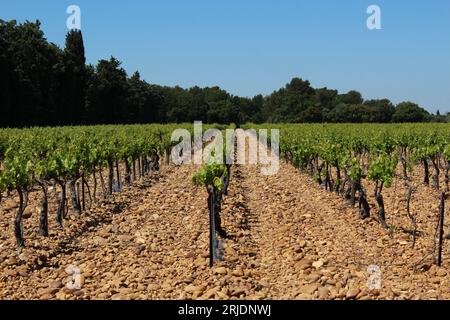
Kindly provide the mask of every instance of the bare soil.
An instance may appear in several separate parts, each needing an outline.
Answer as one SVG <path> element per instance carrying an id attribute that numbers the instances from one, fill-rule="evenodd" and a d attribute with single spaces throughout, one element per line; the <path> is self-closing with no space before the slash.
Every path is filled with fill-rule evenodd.
<path id="1" fill-rule="evenodd" d="M 193 187 L 191 179 L 195 166 L 164 166 L 156 173 L 78 216 L 71 213 L 62 231 L 54 222 L 57 193 L 51 193 L 50 237 L 46 239 L 39 237 L 38 191 L 30 195 L 29 219 L 24 222 L 26 249 L 16 249 L 13 233 L 13 221 L 16 208 L 14 196 L 3 201 L 0 216 L 0 299 L 279 299 L 450 299 L 450 245 L 444 242 L 443 264 L 440 268 L 434 265 L 433 248 L 440 193 L 420 183 L 421 170 L 414 171 L 413 180 L 417 187 L 411 203 L 411 211 L 417 215 L 419 235 L 412 249 L 411 223 L 405 211 L 405 187 L 399 178 L 392 187 L 384 190 L 387 218 L 391 231 L 384 230 L 377 220 L 372 185 L 367 185 L 369 200 L 372 207 L 371 218 L 361 221 L 357 210 L 336 194 L 326 191 L 308 176 L 289 165 L 282 163 L 278 175 L 262 177 L 259 166 L 233 166 L 230 190 L 223 203 L 223 224 L 228 236 L 223 240 L 224 256 L 213 269 L 209 269 L 209 220 L 205 189 Z M 81 289 L 67 286 L 70 274 L 69 265 L 79 269 Z M 368 287 L 368 281 L 374 277 L 368 266 L 380 268 L 381 288 Z M 446 231 L 449 224 L 448 203 L 446 213 Z"/>

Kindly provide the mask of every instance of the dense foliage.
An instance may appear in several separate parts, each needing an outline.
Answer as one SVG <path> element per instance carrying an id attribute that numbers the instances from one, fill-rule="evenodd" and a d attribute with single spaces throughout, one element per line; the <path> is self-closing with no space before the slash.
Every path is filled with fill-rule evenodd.
<path id="1" fill-rule="evenodd" d="M 379 122 L 383 123 L 394 122 L 447 121 L 447 116 L 433 116 L 414 103 L 406 102 L 395 106 L 387 99 L 364 101 L 360 93 L 353 91 L 344 94 L 325 88 L 313 89 L 308 81 L 295 78 L 283 88 L 267 96 L 258 95 L 252 98 L 234 96 L 219 87 L 204 88 L 196 87 L 185 89 L 178 87 L 167 87 L 151 84 L 141 79 L 139 71 L 129 77 L 115 57 L 99 61 L 97 65 L 86 65 L 83 38 L 80 31 L 72 31 L 68 33 L 64 50 L 46 40 L 38 22 L 18 24 L 14 21 L 6 22 L 0 20 L 0 127 L 9 127 L 104 124 L 167 123 L 202 121 L 207 123 L 240 124 L 248 122 Z"/>

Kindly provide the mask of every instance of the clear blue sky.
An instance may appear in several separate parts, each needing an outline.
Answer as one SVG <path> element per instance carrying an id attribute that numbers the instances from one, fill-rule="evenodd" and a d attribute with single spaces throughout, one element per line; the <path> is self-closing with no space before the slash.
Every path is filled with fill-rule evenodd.
<path id="1" fill-rule="evenodd" d="M 235 95 L 252 96 L 259 93 L 268 94 L 286 84 L 294 75 L 310 80 L 313 86 L 334 88 L 342 92 L 356 88 L 366 99 L 386 97 L 396 103 L 406 100 L 415 101 L 432 112 L 437 110 L 450 112 L 450 0 L 444 0 L 307 0 L 157 0 L 150 1 L 130 0 L 125 1 L 87 0 L 16 0 L 0 2 L 0 19 L 15 19 L 19 21 L 40 19 L 48 40 L 63 46 L 66 31 L 67 6 L 74 3 L 82 9 L 82 26 L 88 62 L 92 63 L 112 55 L 121 60 L 128 73 L 139 70 L 143 78 L 152 83 L 182 87 L 218 85 Z M 382 12 L 382 30 L 368 30 L 366 26 L 366 8 L 372 4 L 380 5 Z"/>

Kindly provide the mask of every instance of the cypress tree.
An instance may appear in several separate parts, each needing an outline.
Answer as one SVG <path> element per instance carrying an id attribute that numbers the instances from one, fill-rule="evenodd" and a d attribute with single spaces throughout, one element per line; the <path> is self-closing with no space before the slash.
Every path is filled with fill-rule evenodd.
<path id="1" fill-rule="evenodd" d="M 86 64 L 85 51 L 82 33 L 80 30 L 71 30 L 67 35 L 63 58 L 64 71 L 65 75 L 63 78 L 65 79 L 64 88 L 65 86 L 63 101 L 65 101 L 64 106 L 64 114 L 66 115 L 65 124 L 80 124 L 84 122 L 85 112 L 86 77 Z"/>

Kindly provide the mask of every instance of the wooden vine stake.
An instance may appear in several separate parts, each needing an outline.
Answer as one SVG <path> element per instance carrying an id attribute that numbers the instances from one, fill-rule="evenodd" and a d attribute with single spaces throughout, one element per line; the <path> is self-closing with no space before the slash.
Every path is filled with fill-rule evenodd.
<path id="1" fill-rule="evenodd" d="M 210 263 L 210 267 L 211 269 L 214 265 L 215 253 L 215 235 L 216 231 L 215 224 L 215 202 L 214 185 L 211 185 L 211 190 L 209 199 L 210 201 L 209 209 L 210 213 L 210 258 L 209 256 Z"/>
<path id="2" fill-rule="evenodd" d="M 444 225 L 445 205 L 445 195 L 444 191 L 441 195 L 440 199 L 439 216 L 439 237 L 438 248 L 437 265 L 440 267 L 442 264 L 442 252 L 444 233 Z"/>

